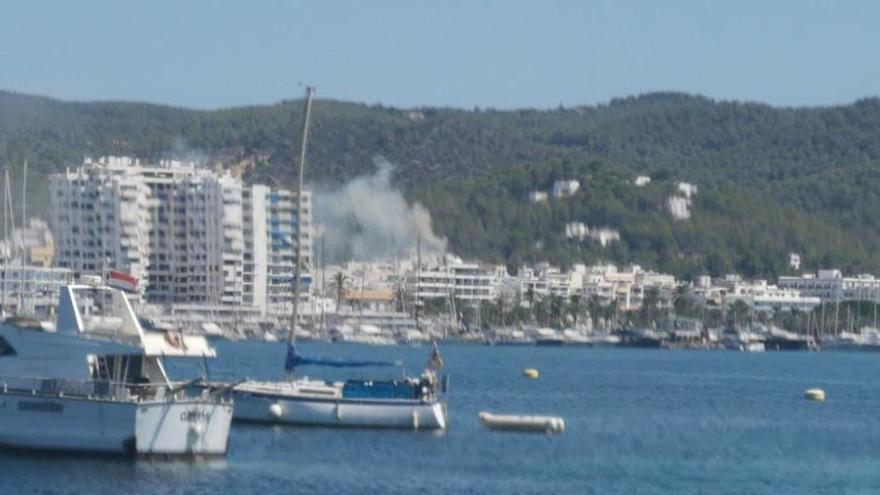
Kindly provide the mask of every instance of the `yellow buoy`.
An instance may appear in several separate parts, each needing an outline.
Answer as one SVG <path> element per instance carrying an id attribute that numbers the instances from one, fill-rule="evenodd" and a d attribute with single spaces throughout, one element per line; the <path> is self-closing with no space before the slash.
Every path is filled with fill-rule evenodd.
<path id="1" fill-rule="evenodd" d="M 805 391 L 804 395 L 805 399 L 813 401 L 825 401 L 826 395 L 823 389 L 814 388 L 813 389 L 809 389 Z"/>
<path id="2" fill-rule="evenodd" d="M 540 375 L 538 370 L 533 368 L 527 368 L 523 370 L 523 375 L 528 378 L 535 379 L 539 377 Z"/>

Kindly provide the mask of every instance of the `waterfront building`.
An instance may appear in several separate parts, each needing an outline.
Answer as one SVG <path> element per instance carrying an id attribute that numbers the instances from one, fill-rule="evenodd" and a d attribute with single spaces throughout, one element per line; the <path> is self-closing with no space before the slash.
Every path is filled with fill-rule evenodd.
<path id="1" fill-rule="evenodd" d="M 506 273 L 506 269 L 502 266 L 490 265 L 483 265 L 471 262 L 465 262 L 458 258 L 451 256 L 446 256 L 441 262 L 427 266 L 417 267 L 414 271 L 407 274 L 406 279 L 408 287 L 408 292 L 414 295 L 416 301 L 422 302 L 433 299 L 453 298 L 457 301 L 468 303 L 474 303 L 482 301 L 493 301 L 498 295 L 501 282 Z"/>
<path id="2" fill-rule="evenodd" d="M 562 272 L 559 268 L 553 267 L 545 262 L 534 267 L 523 266 L 519 269 L 517 276 L 519 281 L 521 298 L 526 298 L 529 293 L 540 298 L 549 296 L 569 299 L 572 295 L 580 292 L 584 285 L 584 278 L 586 274 L 586 266 L 582 264 L 574 265 L 568 272 Z"/>
<path id="3" fill-rule="evenodd" d="M 638 265 L 631 265 L 619 270 L 614 264 L 590 266 L 585 273 L 582 293 L 585 298 L 597 297 L 602 304 L 616 303 L 618 309 L 622 311 L 631 311 L 640 309 L 648 290 L 657 290 L 657 302 L 658 307 L 665 308 L 671 307 L 673 290 L 678 286 L 674 275 L 663 274 L 648 270 L 644 270 Z"/>
<path id="4" fill-rule="evenodd" d="M 737 277 L 725 279 L 721 286 L 725 290 L 721 292 L 722 304 L 728 307 L 736 301 L 742 301 L 748 305 L 750 309 L 759 312 L 772 313 L 776 311 L 811 311 L 822 303 L 819 297 L 804 295 L 797 289 L 781 288 L 775 285 L 768 284 L 766 280 L 743 281 Z"/>
<path id="5" fill-rule="evenodd" d="M 801 276 L 780 276 L 778 282 L 778 287 L 796 290 L 805 296 L 819 297 L 822 302 L 853 301 L 880 301 L 880 280 L 869 274 L 861 274 L 854 277 L 844 277 L 840 270 L 832 269 L 820 270 L 815 274 L 805 274 Z"/>
<path id="6" fill-rule="evenodd" d="M 148 165 L 129 157 L 108 157 L 97 160 L 86 159 L 81 167 L 51 176 L 50 189 L 52 208 L 51 226 L 55 241 L 56 264 L 78 275 L 102 274 L 112 269 L 126 272 L 140 280 L 139 291 L 145 302 L 157 305 L 201 308 L 209 312 L 240 308 L 244 311 L 279 316 L 290 313 L 297 237 L 295 194 L 261 185 L 245 186 L 238 177 L 171 160 Z M 308 284 L 311 265 L 311 196 L 305 191 L 302 202 L 302 262 L 303 282 Z"/>

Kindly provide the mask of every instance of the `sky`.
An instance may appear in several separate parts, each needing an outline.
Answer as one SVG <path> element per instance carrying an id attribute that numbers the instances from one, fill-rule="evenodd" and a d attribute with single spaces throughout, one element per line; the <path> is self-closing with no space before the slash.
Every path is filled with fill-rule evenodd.
<path id="1" fill-rule="evenodd" d="M 22 1 L 0 0 L 0 89 L 73 100 L 134 100 L 198 108 L 212 108 L 271 103 L 302 96 L 302 81 L 317 87 L 317 97 L 405 107 L 432 106 L 514 108 L 539 108 L 604 103 L 614 98 L 654 91 L 681 91 L 715 98 L 765 102 L 779 106 L 811 106 L 847 103 L 863 97 L 880 95 L 880 65 L 874 57 L 880 46 L 880 1 L 751 0 L 557 1 L 550 0 L 252 1 Z"/>

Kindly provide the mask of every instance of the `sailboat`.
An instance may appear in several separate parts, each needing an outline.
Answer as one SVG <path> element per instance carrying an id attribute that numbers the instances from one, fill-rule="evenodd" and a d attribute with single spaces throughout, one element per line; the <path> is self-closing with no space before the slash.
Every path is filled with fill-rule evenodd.
<path id="1" fill-rule="evenodd" d="M 235 403 L 234 420 L 243 421 L 298 425 L 345 427 L 363 427 L 434 430 L 447 428 L 447 419 L 445 399 L 446 380 L 438 378 L 437 372 L 443 367 L 442 358 L 435 347 L 423 372 L 419 377 L 405 377 L 400 379 L 378 380 L 351 379 L 344 382 L 329 382 L 304 378 L 273 382 L 246 381 L 234 386 L 233 393 Z M 390 366 L 398 364 L 380 361 L 359 361 L 303 357 L 292 344 L 287 351 L 284 368 L 290 373 L 298 366 L 364 367 L 375 366 Z"/>
<path id="2" fill-rule="evenodd" d="M 274 382 L 244 381 L 234 386 L 232 392 L 235 402 L 234 420 L 283 424 L 325 426 L 419 429 L 445 429 L 447 425 L 445 394 L 446 378 L 440 379 L 438 372 L 444 365 L 436 344 L 421 376 L 389 380 L 350 380 L 332 383 L 304 378 L 294 380 L 294 370 L 299 365 L 346 367 L 386 366 L 394 363 L 370 361 L 338 360 L 304 357 L 297 352 L 295 342 L 301 281 L 301 219 L 303 182 L 311 106 L 314 88 L 307 86 L 297 194 L 295 265 L 292 312 L 284 368 L 288 379 Z"/>

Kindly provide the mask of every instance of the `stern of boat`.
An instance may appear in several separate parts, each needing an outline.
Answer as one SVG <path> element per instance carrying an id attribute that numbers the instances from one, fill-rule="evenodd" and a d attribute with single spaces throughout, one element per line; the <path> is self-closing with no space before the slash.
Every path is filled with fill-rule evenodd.
<path id="1" fill-rule="evenodd" d="M 140 456 L 203 457 L 224 456 L 228 449 L 229 432 L 233 415 L 232 401 L 226 400 L 188 399 L 179 401 L 142 403 L 138 405 L 136 416 L 135 438 L 132 447 L 133 453 Z"/>
<path id="2" fill-rule="evenodd" d="M 442 430 L 446 430 L 448 425 L 447 407 L 445 401 L 438 401 L 431 407 L 436 427 L 436 428 Z"/>

